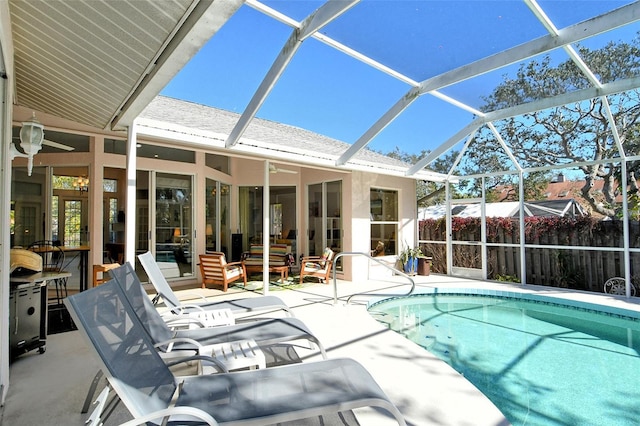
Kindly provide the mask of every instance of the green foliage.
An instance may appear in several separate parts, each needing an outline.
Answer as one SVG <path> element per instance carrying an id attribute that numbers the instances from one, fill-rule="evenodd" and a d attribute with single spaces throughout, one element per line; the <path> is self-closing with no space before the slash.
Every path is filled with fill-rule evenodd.
<path id="1" fill-rule="evenodd" d="M 537 171 L 526 174 L 523 179 L 524 193 L 524 199 L 528 201 L 539 200 L 545 199 L 545 191 L 551 180 L 551 173 L 544 171 Z M 487 192 L 486 202 L 515 201 L 519 201 L 519 183 L 516 179 L 513 183 L 502 188 L 507 190 L 506 193 L 499 191 L 495 191 Z"/>
<path id="2" fill-rule="evenodd" d="M 585 160 L 597 160 L 619 157 L 606 109 L 600 98 L 596 98 L 506 119 L 493 123 L 506 144 L 511 150 L 519 164 L 524 167 L 536 167 L 576 162 L 584 164 Z M 514 78 L 505 78 L 485 100 L 482 111 L 495 111 L 593 86 L 570 59 L 554 67 L 549 56 L 522 64 Z M 640 37 L 636 37 L 632 42 L 612 42 L 600 49 L 592 50 L 585 47 L 578 47 L 580 55 L 602 83 L 636 77 L 640 72 Z M 581 194 L 594 211 L 613 217 L 620 208 L 617 198 L 615 178 L 620 174 L 620 161 L 612 161 L 608 163 L 578 166 L 587 183 Z M 631 156 L 640 153 L 640 90 L 636 89 L 606 97 L 626 153 Z M 512 161 L 500 147 L 492 130 L 484 126 L 478 133 L 472 145 L 473 152 L 466 156 L 460 168 L 467 174 L 514 170 Z M 635 176 L 640 176 L 640 164 L 630 163 L 629 168 L 631 187 L 636 187 Z M 604 180 L 603 200 L 592 188 L 594 180 Z"/>
<path id="3" fill-rule="evenodd" d="M 520 283 L 520 279 L 516 276 L 505 274 L 503 275 L 499 274 L 495 276 L 495 279 L 500 282 L 505 282 Z"/>
<path id="4" fill-rule="evenodd" d="M 405 244 L 405 248 L 399 253 L 398 258 L 401 262 L 403 265 L 407 263 L 410 258 L 417 258 L 422 256 L 423 255 L 422 251 L 420 247 L 414 247 L 412 248 Z"/>
<path id="5" fill-rule="evenodd" d="M 628 212 L 629 218 L 636 221 L 640 221 L 640 194 L 637 192 L 633 192 L 628 195 Z M 620 220 L 622 217 L 622 210 L 618 210 L 617 216 Z"/>
<path id="6" fill-rule="evenodd" d="M 425 181 L 418 181 L 416 187 L 416 194 L 419 206 L 428 206 L 444 202 L 445 198 L 444 186 L 440 183 Z M 412 154 L 401 151 L 399 147 L 395 147 L 394 151 L 385 154 L 380 152 L 381 154 L 410 164 L 414 164 L 424 157 L 429 154 L 429 150 L 423 150 L 418 154 Z M 449 172 L 458 153 L 454 151 L 449 153 L 443 157 L 439 158 L 430 165 L 429 169 L 435 172 L 445 174 Z"/>
<path id="7" fill-rule="evenodd" d="M 571 163 L 582 164 L 576 168 L 584 177 L 585 183 L 580 195 L 595 212 L 611 217 L 621 216 L 621 206 L 617 196 L 621 189 L 619 154 L 605 105 L 599 97 L 589 100 L 547 109 L 509 118 L 493 123 L 504 142 L 509 148 L 518 164 L 523 167 L 537 167 Z M 548 56 L 521 64 L 514 78 L 506 77 L 483 102 L 482 111 L 494 111 L 591 87 L 591 83 L 570 59 L 555 65 Z M 454 198 L 479 197 L 484 183 L 487 201 L 499 201 L 505 198 L 491 190 L 508 185 L 512 188 L 506 199 L 516 199 L 519 192 L 514 163 L 489 127 L 485 126 L 479 130 L 455 172 L 459 175 L 475 175 L 490 172 L 506 172 L 496 176 L 487 176 L 484 180 L 468 179 L 455 187 Z M 640 33 L 630 42 L 611 42 L 602 48 L 592 50 L 576 44 L 578 52 L 602 84 L 637 77 L 640 73 Z M 640 155 L 640 88 L 608 96 L 607 101 L 627 156 Z M 524 184 L 525 200 L 541 199 L 550 178 L 548 173 L 536 172 L 527 174 Z M 630 196 L 629 200 L 634 216 L 640 218 L 638 202 L 640 187 L 635 178 L 640 177 L 640 161 L 629 161 L 627 167 Z M 442 187 L 430 182 L 418 182 L 417 194 L 421 206 L 431 205 L 444 200 Z M 430 164 L 429 169 L 447 174 L 459 152 L 454 151 Z M 413 164 L 430 152 L 424 150 L 419 154 L 406 154 L 397 147 L 387 155 Z M 588 160 L 612 159 L 612 162 L 584 165 Z M 594 190 L 594 181 L 603 180 L 603 191 Z"/>

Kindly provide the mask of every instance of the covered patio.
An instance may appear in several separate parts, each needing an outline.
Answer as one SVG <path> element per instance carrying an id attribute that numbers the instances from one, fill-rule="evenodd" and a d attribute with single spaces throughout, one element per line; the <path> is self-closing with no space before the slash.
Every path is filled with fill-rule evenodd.
<path id="1" fill-rule="evenodd" d="M 145 210 L 135 203 L 142 190 L 147 192 L 155 219 L 153 201 L 168 199 L 155 183 L 180 181 L 173 174 L 190 175 L 188 184 L 218 195 L 231 187 L 239 206 L 239 186 L 284 184 L 276 169 L 298 172 L 296 195 L 300 205 L 291 239 L 309 254 L 312 248 L 310 226 L 315 219 L 322 242 L 314 250 L 340 239 L 339 248 L 368 252 L 379 238 L 375 230 L 394 244 L 388 258 L 393 261 L 402 244 L 419 245 L 415 186 L 428 180 L 444 193 L 447 227 L 451 230 L 451 206 L 472 200 L 484 220 L 490 178 L 509 175 L 518 188 L 519 240 L 511 247 L 519 253 L 519 289 L 562 294 L 564 290 L 527 286 L 526 251 L 533 247 L 525 241 L 525 181 L 537 172 L 568 171 L 614 164 L 621 197 L 618 214 L 623 220 L 621 243 L 611 248 L 577 247 L 581 250 L 603 250 L 619 257 L 627 298 L 578 293 L 582 297 L 635 306 L 630 297 L 633 259 L 640 257 L 640 243 L 632 241 L 629 224 L 634 206 L 628 204 L 638 155 L 636 149 L 637 123 L 611 106 L 621 93 L 637 104 L 640 72 L 637 66 L 625 73 L 603 76 L 583 57 L 580 45 L 598 49 L 612 41 L 634 44 L 640 12 L 640 1 L 580 2 L 581 7 L 567 8 L 565 2 L 527 0 L 520 2 L 464 2 L 465 14 L 457 2 L 401 2 L 336 1 L 320 2 L 284 2 L 225 0 L 46 2 L 11 0 L 0 5 L 2 130 L 0 220 L 7 225 L 15 218 L 11 186 L 20 170 L 21 178 L 31 178 L 32 167 L 66 166 L 70 177 L 91 177 L 82 197 L 87 206 L 85 236 L 93 244 L 89 265 L 103 263 L 104 203 L 103 182 L 116 173 L 121 180 L 122 219 L 109 224 L 122 240 L 122 261 L 135 263 L 141 234 L 156 251 L 161 245 L 169 258 L 174 247 L 190 243 L 189 254 L 227 247 L 244 224 L 236 210 L 230 220 L 218 202 L 215 215 L 205 215 L 206 200 L 170 213 L 163 241 L 159 241 L 159 224 L 149 218 L 150 228 L 137 228 Z M 431 355 L 373 321 L 362 305 L 333 306 L 330 285 L 281 292 L 333 354 L 355 357 L 370 370 L 410 422 L 443 424 L 505 424 L 504 418 L 477 390 Z M 9 284 L 0 288 L 0 395 L 3 422 L 27 424 L 51 420 L 53 412 L 61 425 L 85 420 L 73 407 L 83 398 L 85 377 L 76 376 L 71 399 L 52 392 L 66 382 L 71 371 L 40 361 L 60 356 L 83 358 L 93 370 L 76 332 L 51 336 L 51 347 L 44 355 L 30 353 L 9 366 Z M 584 102 L 597 102 L 605 120 L 607 148 L 601 155 L 546 164 L 517 153 L 500 124 L 527 120 L 531 114 Z M 482 105 L 504 75 L 517 76 L 520 63 L 545 60 L 548 54 L 554 63 L 569 61 L 576 84 L 541 96 L 524 97 L 514 104 Z M 264 48 L 261 34 L 278 34 L 262 56 L 248 49 L 231 49 L 257 61 L 249 63 L 219 53 L 209 72 L 227 72 L 214 76 L 189 74 L 200 53 L 239 41 L 232 31 L 251 34 L 258 49 Z M 484 232 L 480 241 L 438 241 L 447 251 L 446 275 L 432 275 L 421 284 L 428 286 L 467 285 L 465 280 L 451 275 L 459 270 L 453 260 L 453 245 L 482 246 L 482 262 L 472 275 L 487 280 L 486 252 L 492 248 Z M 479 172 L 463 172 L 460 168 L 476 142 L 501 152 L 509 166 Z M 237 111 L 211 122 L 155 106 L 173 96 L 182 105 Z M 270 191 L 263 191 L 260 208 L 251 211 L 263 220 L 254 227 L 265 248 L 285 230 L 271 228 Z M 415 144 L 417 156 L 413 164 L 382 156 L 377 150 L 384 139 L 400 146 Z M 44 147 L 20 144 L 19 130 L 35 116 L 44 125 Z M 216 97 L 232 103 L 203 102 L 183 87 L 184 80 L 216 83 Z M 394 281 L 342 282 L 340 295 L 396 286 Z M 396 215 L 373 214 L 373 197 L 400 193 Z M 87 148 L 70 154 L 46 139 L 56 133 L 72 134 Z M 328 94 L 333 79 L 305 75 L 297 65 L 310 59 L 315 72 L 349 81 L 342 93 Z M 0 269 L 7 284 L 12 231 L 1 227 Z M 153 153 L 140 154 L 149 146 L 161 147 L 168 154 L 191 150 L 194 158 L 175 167 L 173 158 L 153 158 Z M 320 155 L 311 155 L 303 140 L 307 130 L 326 138 Z M 368 261 L 345 261 L 342 278 L 364 276 Z M 335 176 L 341 176 L 338 207 L 327 210 L 327 188 Z M 26 408 L 36 384 L 55 400 Z M 297 138 L 282 140 L 279 125 L 301 130 Z M 379 420 L 379 413 L 357 413 L 361 424 L 370 424 Z M 198 278 L 194 267 L 190 272 L 172 271 L 184 283 Z M 247 80 L 232 80 L 241 74 L 235 67 L 260 70 Z M 446 170 L 435 171 L 437 162 L 452 152 L 456 153 Z M 320 184 L 320 200 L 311 200 L 302 190 Z M 348 122 L 351 128 L 332 134 L 326 125 Z M 463 188 L 472 181 L 480 193 L 470 200 Z M 233 159 L 224 166 L 207 164 L 216 155 Z M 197 210 L 184 232 L 182 213 Z M 178 184 L 170 193 L 172 202 L 185 195 Z M 253 130 L 270 126 L 277 131 L 257 135 Z M 460 36 L 445 41 L 436 36 L 445 33 Z M 226 95 L 225 88 L 236 88 L 238 98 Z M 326 208 L 315 216 L 308 213 L 320 204 Z M 51 218 L 41 228 L 51 237 Z M 417 359 L 422 375 L 414 381 Z M 274 113 L 274 102 L 287 106 Z M 458 409 L 462 394 L 467 411 Z M 142 172 L 150 186 L 140 186 Z"/>

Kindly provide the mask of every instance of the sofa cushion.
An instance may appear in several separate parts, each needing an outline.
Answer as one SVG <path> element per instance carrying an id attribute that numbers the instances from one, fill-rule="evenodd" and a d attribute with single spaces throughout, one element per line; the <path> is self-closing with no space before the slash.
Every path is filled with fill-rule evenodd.
<path id="1" fill-rule="evenodd" d="M 287 255 L 288 249 L 287 245 L 285 244 L 271 244 L 270 247 L 270 255 L 278 255 L 283 256 Z"/>
<path id="2" fill-rule="evenodd" d="M 288 246 L 285 244 L 270 244 L 269 249 L 269 266 L 288 266 L 290 263 L 290 256 L 288 252 Z M 263 250 L 262 245 L 256 244 L 252 244 L 251 243 L 249 253 L 243 260 L 246 266 L 261 266 L 263 263 Z"/>
<path id="3" fill-rule="evenodd" d="M 252 257 L 262 257 L 263 255 L 263 246 L 261 245 L 251 244 L 250 247 L 249 256 Z"/>

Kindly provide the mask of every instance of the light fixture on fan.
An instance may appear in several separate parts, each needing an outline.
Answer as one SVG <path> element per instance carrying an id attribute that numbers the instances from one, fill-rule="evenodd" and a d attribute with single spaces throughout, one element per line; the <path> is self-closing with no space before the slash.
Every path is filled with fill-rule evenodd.
<path id="1" fill-rule="evenodd" d="M 78 191 L 84 192 L 88 191 L 89 184 L 89 180 L 88 177 L 76 177 L 73 182 L 73 186 L 75 190 L 80 190 Z"/>
<path id="2" fill-rule="evenodd" d="M 28 158 L 28 176 L 31 176 L 33 167 L 33 156 L 39 152 L 42 147 L 42 145 L 44 138 L 44 126 L 36 120 L 34 112 L 31 121 L 22 122 L 22 127 L 20 131 L 20 145 L 24 153 L 19 152 L 12 143 L 11 146 L 11 159 L 20 156 Z"/>

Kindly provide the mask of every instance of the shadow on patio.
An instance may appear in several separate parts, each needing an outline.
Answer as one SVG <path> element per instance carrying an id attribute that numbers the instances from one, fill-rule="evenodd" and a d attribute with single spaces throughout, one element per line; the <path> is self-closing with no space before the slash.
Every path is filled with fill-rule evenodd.
<path id="1" fill-rule="evenodd" d="M 410 425 L 432 424 L 441 425 L 503 425 L 508 423 L 497 409 L 474 387 L 455 371 L 423 349 L 375 321 L 366 310 L 367 297 L 355 296 L 347 307 L 344 302 L 350 294 L 373 291 L 394 294 L 404 294 L 409 287 L 403 279 L 390 277 L 382 281 L 347 282 L 338 280 L 338 305 L 333 303 L 333 285 L 306 283 L 303 287 L 283 289 L 274 285 L 270 292 L 280 297 L 292 308 L 296 316 L 305 322 L 323 343 L 330 358 L 349 357 L 356 359 L 368 370 L 403 414 Z M 32 351 L 17 358 L 10 368 L 11 385 L 1 419 L 3 424 L 35 425 L 40 424 L 83 424 L 90 414 L 81 414 L 81 409 L 90 384 L 98 368 L 94 357 L 77 330 L 48 336 L 46 353 L 42 354 Z M 384 413 L 371 409 L 359 409 L 355 413 L 359 423 L 342 419 L 324 419 L 326 424 L 394 425 L 395 421 Z M 228 293 L 207 289 L 189 289 L 189 293 L 198 292 L 211 298 L 259 297 L 259 293 L 232 286 Z M 466 281 L 443 276 L 430 275 L 416 278 L 419 286 L 458 285 Z M 118 424 L 131 418 L 122 405 L 118 405 L 105 424 Z M 317 350 L 295 347 L 304 363 L 321 359 Z M 178 292 L 181 298 L 188 299 L 186 291 Z M 467 285 L 477 286 L 478 282 L 467 281 Z"/>

